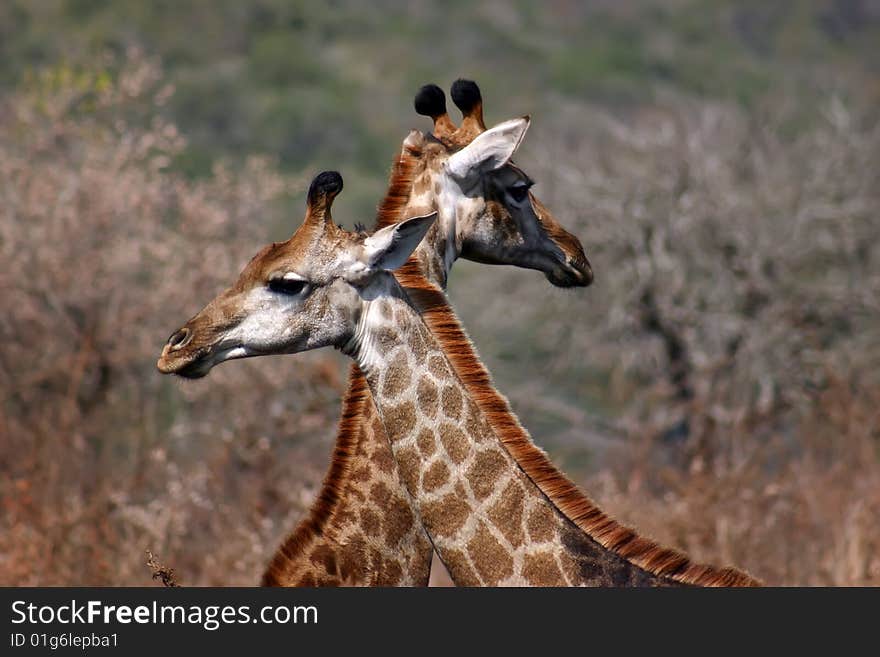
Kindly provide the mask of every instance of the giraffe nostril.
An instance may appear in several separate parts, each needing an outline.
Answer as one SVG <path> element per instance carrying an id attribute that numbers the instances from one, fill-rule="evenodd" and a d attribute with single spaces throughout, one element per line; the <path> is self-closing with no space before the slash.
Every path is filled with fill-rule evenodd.
<path id="1" fill-rule="evenodd" d="M 192 332 L 187 328 L 182 328 L 173 334 L 168 340 L 168 346 L 172 349 L 179 349 L 188 344 L 192 337 Z"/>

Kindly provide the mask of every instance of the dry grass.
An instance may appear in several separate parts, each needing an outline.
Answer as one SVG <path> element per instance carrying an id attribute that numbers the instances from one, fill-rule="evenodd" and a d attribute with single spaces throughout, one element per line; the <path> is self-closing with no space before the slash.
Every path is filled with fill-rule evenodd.
<path id="1" fill-rule="evenodd" d="M 815 395 L 813 408 L 791 434 L 797 444 L 778 433 L 760 444 L 753 444 L 742 460 L 718 456 L 709 460 L 695 454 L 683 468 L 657 464 L 658 441 L 655 434 L 613 460 L 614 465 L 585 483 L 610 512 L 631 522 L 650 535 L 686 550 L 697 559 L 738 564 L 770 584 L 824 586 L 880 585 L 880 532 L 876 529 L 880 510 L 880 469 L 878 465 L 878 437 L 880 433 L 880 387 L 864 388 L 834 379 L 824 391 Z"/>
<path id="2" fill-rule="evenodd" d="M 584 239 L 597 273 L 596 286 L 579 294 L 549 294 L 537 275 L 465 269 L 471 283 L 452 294 L 497 380 L 531 428 L 550 426 L 548 449 L 608 510 L 652 536 L 704 560 L 739 564 L 772 584 L 880 584 L 880 349 L 878 345 L 878 130 L 876 124 L 833 98 L 816 126 L 784 138 L 785 105 L 764 117 L 745 116 L 734 107 L 674 100 L 626 117 L 560 105 L 528 142 L 521 159 L 540 182 L 539 195 Z M 345 369 L 336 355 L 323 353 L 221 367 L 205 382 L 185 386 L 158 375 L 154 365 L 165 337 L 225 285 L 269 236 L 284 207 L 278 199 L 300 191 L 302 181 L 284 178 L 267 162 L 253 159 L 239 172 L 219 167 L 207 181 L 186 181 L 166 169 L 184 143 L 174 127 L 150 118 L 170 94 L 154 65 L 135 57 L 118 80 L 61 70 L 36 80 L 0 105 L 0 340 L 0 585 L 148 584 L 151 576 L 143 551 L 153 549 L 186 585 L 256 583 L 269 555 L 311 500 L 329 459 Z"/>

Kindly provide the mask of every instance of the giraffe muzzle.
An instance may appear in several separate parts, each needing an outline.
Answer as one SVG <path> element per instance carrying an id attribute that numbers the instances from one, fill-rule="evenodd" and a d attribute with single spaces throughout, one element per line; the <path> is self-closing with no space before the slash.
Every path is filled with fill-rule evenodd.
<path id="1" fill-rule="evenodd" d="M 567 258 L 545 274 L 550 283 L 555 286 L 564 288 L 575 287 L 588 287 L 593 281 L 593 271 L 588 261 L 584 258 Z"/>

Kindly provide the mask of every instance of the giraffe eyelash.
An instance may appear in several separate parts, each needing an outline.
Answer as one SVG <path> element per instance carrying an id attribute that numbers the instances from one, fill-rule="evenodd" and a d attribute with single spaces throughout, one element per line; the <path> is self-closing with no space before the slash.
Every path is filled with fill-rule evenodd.
<path id="1" fill-rule="evenodd" d="M 289 295 L 297 295 L 304 291 L 308 285 L 308 282 L 304 280 L 288 278 L 273 278 L 268 283 L 268 287 L 271 292 Z"/>

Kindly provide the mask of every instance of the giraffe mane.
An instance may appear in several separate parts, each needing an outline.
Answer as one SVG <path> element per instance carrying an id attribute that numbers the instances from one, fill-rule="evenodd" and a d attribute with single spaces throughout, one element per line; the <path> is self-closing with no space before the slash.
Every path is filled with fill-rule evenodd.
<path id="1" fill-rule="evenodd" d="M 505 447 L 524 472 L 565 516 L 600 545 L 655 576 L 665 577 L 675 582 L 699 586 L 760 586 L 761 582 L 742 571 L 729 567 L 722 568 L 694 563 L 682 552 L 661 546 L 611 518 L 554 466 L 545 453 L 535 445 L 510 408 L 506 398 L 494 388 L 489 373 L 476 354 L 471 342 L 450 306 L 445 295 L 422 275 L 415 260 L 411 259 L 394 274 L 420 312 L 431 332 L 438 341 L 474 401 L 483 413 Z"/>
<path id="2" fill-rule="evenodd" d="M 288 536 L 274 554 L 262 578 L 262 586 L 283 586 L 289 566 L 308 550 L 315 538 L 321 536 L 339 506 L 345 482 L 349 479 L 352 461 L 358 445 L 360 423 L 369 392 L 366 379 L 356 364 L 352 365 L 348 380 L 348 388 L 344 398 L 342 415 L 338 427 L 336 442 L 329 469 L 323 481 L 321 490 L 309 510 L 307 515 Z M 401 221 L 402 212 L 408 202 L 421 151 L 406 145 L 395 158 L 392 166 L 387 193 L 378 207 L 376 229 Z"/>
<path id="3" fill-rule="evenodd" d="M 263 576 L 262 586 L 283 586 L 288 565 L 308 549 L 315 537 L 322 535 L 325 527 L 338 505 L 343 492 L 343 484 L 348 478 L 351 460 L 355 453 L 357 446 L 358 430 L 368 392 L 366 380 L 356 365 L 352 365 L 349 377 L 349 387 L 343 403 L 343 410 L 339 425 L 337 440 L 328 472 L 325 477 L 320 493 L 311 506 L 308 515 L 285 540 L 272 558 Z"/>
<path id="4" fill-rule="evenodd" d="M 402 212 L 407 205 L 411 195 L 414 181 L 422 153 L 421 149 L 412 145 L 404 145 L 393 161 L 388 188 L 385 196 L 378 207 L 375 226 L 376 230 L 399 222 L 403 220 Z"/>

